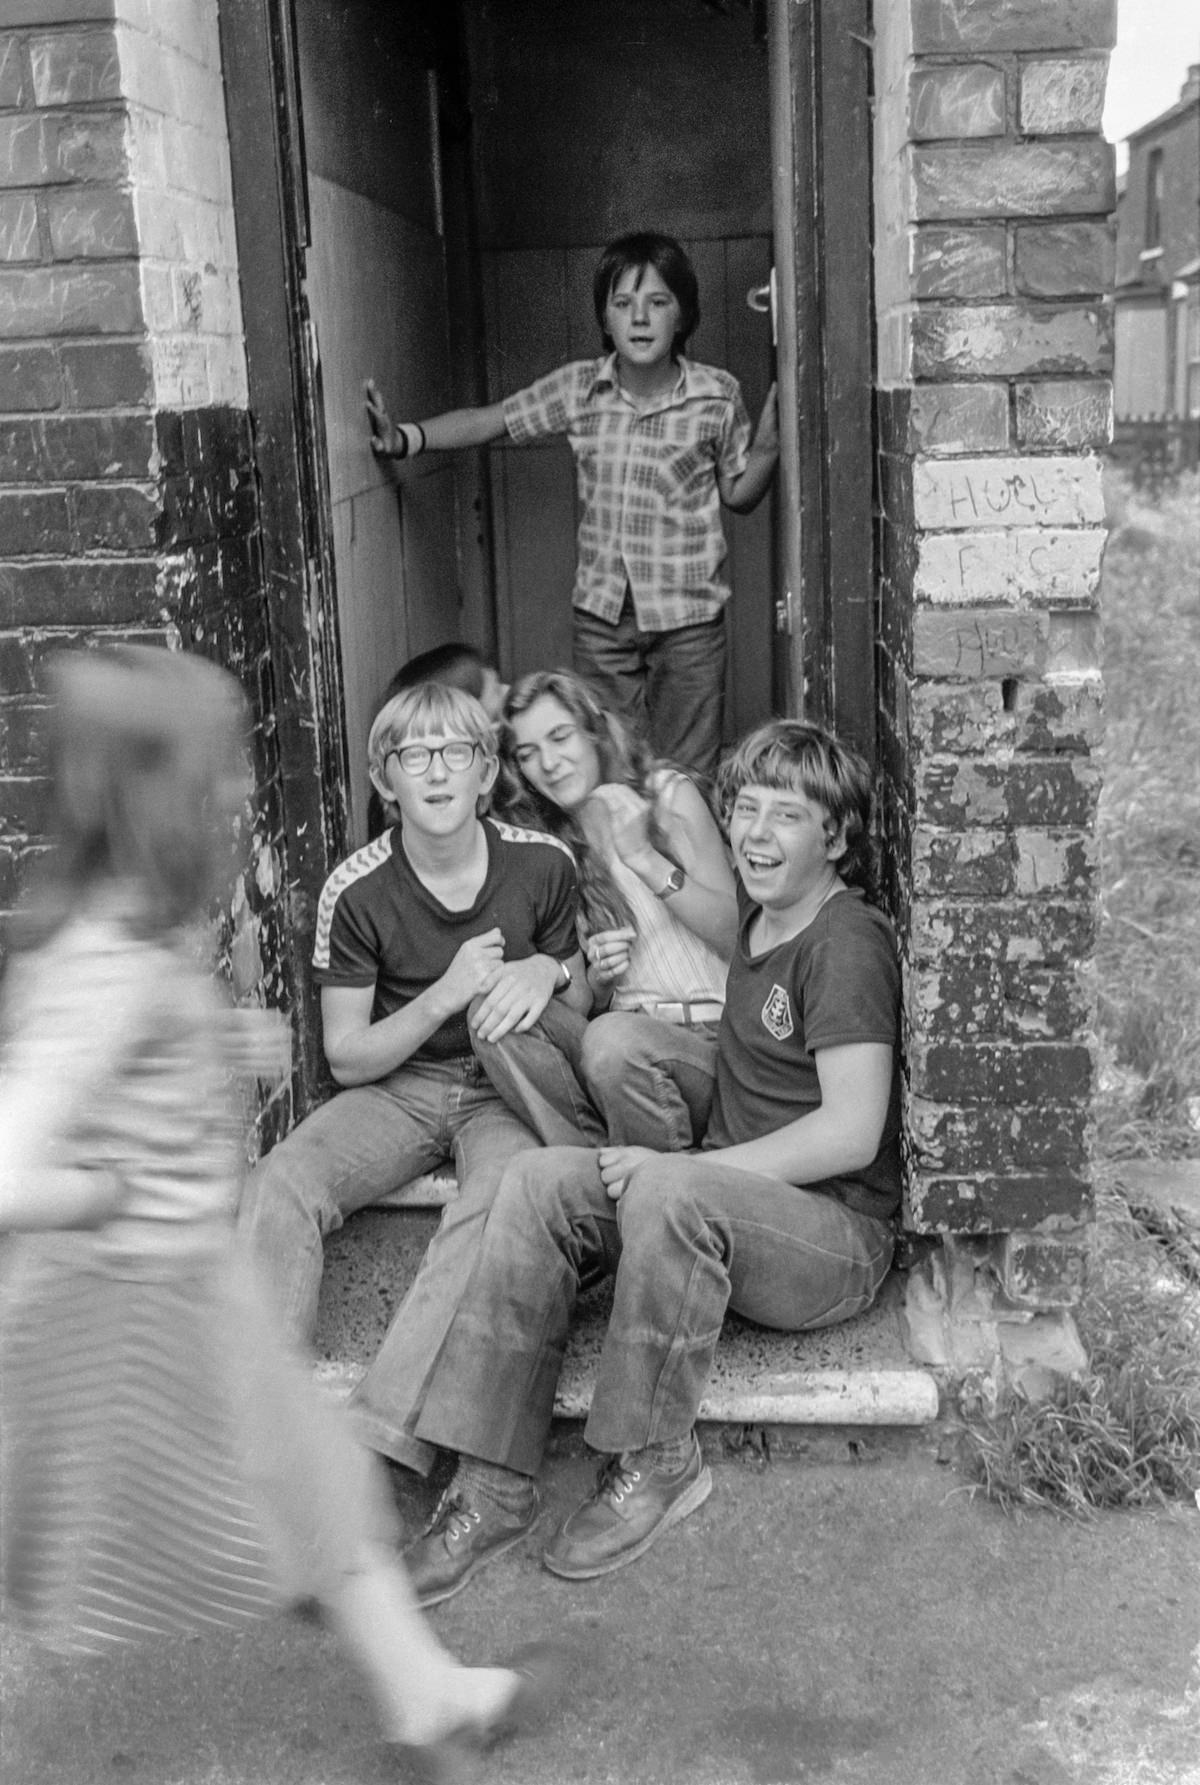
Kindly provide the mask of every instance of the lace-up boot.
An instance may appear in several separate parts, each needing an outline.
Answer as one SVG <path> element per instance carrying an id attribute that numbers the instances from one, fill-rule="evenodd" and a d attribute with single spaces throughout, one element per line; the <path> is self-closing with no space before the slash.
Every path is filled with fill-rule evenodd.
<path id="1" fill-rule="evenodd" d="M 587 1579 L 613 1571 L 643 1556 L 660 1535 L 700 1506 L 711 1492 L 712 1480 L 694 1433 L 682 1443 L 661 1444 L 613 1457 L 601 1470 L 594 1493 L 567 1518 L 542 1555 L 549 1571 L 569 1579 Z"/>
<path id="2" fill-rule="evenodd" d="M 495 1491 L 481 1483 L 487 1466 L 463 1464 L 443 1494 L 425 1533 L 404 1551 L 404 1560 L 416 1595 L 423 1606 L 439 1603 L 460 1591 L 480 1568 L 520 1543 L 536 1523 L 540 1507 L 537 1489 L 531 1481 L 512 1472 L 496 1470 Z"/>

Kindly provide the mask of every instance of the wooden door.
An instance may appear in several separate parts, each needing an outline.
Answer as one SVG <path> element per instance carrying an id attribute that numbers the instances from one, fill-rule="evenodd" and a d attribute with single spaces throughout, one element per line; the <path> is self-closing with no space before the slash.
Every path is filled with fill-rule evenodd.
<path id="1" fill-rule="evenodd" d="M 781 621 L 788 638 L 785 709 L 830 724 L 873 760 L 876 728 L 874 640 L 877 624 L 873 519 L 870 0 L 770 0 L 773 215 L 778 292 L 782 462 L 780 515 Z"/>
<path id="2" fill-rule="evenodd" d="M 497 399 L 570 359 L 595 357 L 602 349 L 592 302 L 592 272 L 605 241 L 632 229 L 660 229 L 680 239 L 698 268 L 702 319 L 687 353 L 735 373 L 755 419 L 774 375 L 769 323 L 747 307 L 746 294 L 769 274 L 771 222 L 767 58 L 750 9 L 707 7 L 702 0 L 589 0 L 588 6 L 548 7 L 540 0 L 478 0 L 468 6 L 490 397 Z M 577 516 L 573 466 L 565 444 L 491 450 L 498 631 L 501 668 L 511 677 L 548 663 L 569 662 Z M 775 585 L 771 498 L 751 516 L 725 515 L 731 644 L 727 712 L 731 738 L 773 711 L 772 650 Z"/>

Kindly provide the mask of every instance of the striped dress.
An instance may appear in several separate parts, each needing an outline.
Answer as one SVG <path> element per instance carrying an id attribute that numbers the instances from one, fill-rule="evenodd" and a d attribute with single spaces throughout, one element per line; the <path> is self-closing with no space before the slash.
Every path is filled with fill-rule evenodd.
<path id="1" fill-rule="evenodd" d="M 16 964 L 6 998 L 4 1076 L 0 1086 L 0 1148 L 10 1167 L 103 1166 L 121 1183 L 120 1207 L 96 1229 L 44 1232 L 7 1240 L 0 1296 L 0 1409 L 3 1527 L 0 1563 L 6 1612 L 49 1646 L 63 1653 L 91 1653 L 172 1633 L 242 1626 L 296 1597 L 322 1597 L 360 1561 L 363 1543 L 392 1538 L 392 1516 L 372 1460 L 351 1441 L 338 1411 L 319 1397 L 302 1362 L 287 1353 L 249 1265 L 234 1246 L 232 1221 L 239 1178 L 237 1132 L 223 1057 L 223 1012 L 212 985 L 183 951 L 135 939 L 123 924 L 102 914 L 73 921 L 40 953 Z M 32 1136 L 20 1110 L 47 1106 L 45 1074 L 54 1073 L 48 1122 Z"/>

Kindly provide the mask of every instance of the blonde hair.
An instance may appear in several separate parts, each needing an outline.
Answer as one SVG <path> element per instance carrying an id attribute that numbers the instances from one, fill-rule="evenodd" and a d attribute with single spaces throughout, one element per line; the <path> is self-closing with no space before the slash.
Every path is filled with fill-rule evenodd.
<path id="1" fill-rule="evenodd" d="M 486 757 L 496 756 L 495 728 L 478 699 L 469 693 L 442 683 L 426 682 L 397 694 L 383 706 L 371 725 L 367 746 L 368 766 L 374 774 L 381 775 L 386 758 L 416 733 L 445 733 L 461 736 L 477 744 Z"/>

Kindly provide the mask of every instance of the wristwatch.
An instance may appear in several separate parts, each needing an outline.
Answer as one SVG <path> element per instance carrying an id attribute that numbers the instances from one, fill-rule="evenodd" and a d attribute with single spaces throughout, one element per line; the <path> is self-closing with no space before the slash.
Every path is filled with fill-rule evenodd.
<path id="1" fill-rule="evenodd" d="M 683 888 L 686 882 L 686 875 L 682 867 L 674 866 L 663 886 L 656 892 L 656 897 L 662 900 L 666 900 Z"/>

